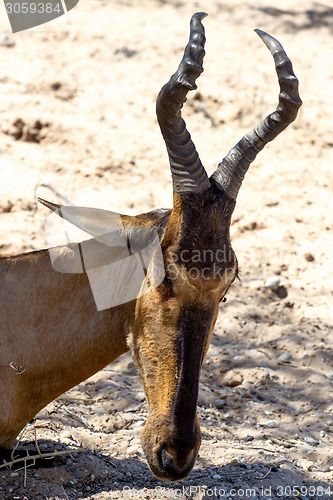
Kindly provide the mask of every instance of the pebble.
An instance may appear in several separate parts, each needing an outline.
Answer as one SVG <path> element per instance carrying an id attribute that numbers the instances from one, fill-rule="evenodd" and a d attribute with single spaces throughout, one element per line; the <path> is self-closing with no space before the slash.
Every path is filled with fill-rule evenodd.
<path id="1" fill-rule="evenodd" d="M 272 420 L 271 420 L 267 422 L 266 427 L 270 428 L 274 428 L 278 427 L 278 425 L 276 421 Z"/>
<path id="2" fill-rule="evenodd" d="M 274 290 L 278 290 L 281 281 L 279 277 L 277 276 L 270 276 L 265 282 L 265 287 Z"/>
<path id="3" fill-rule="evenodd" d="M 333 426 L 333 420 L 331 419 L 327 421 L 327 425 L 329 426 Z"/>
<path id="4" fill-rule="evenodd" d="M 223 479 L 222 478 L 222 476 L 218 474 L 214 474 L 212 477 L 212 479 L 217 480 Z"/>
<path id="5" fill-rule="evenodd" d="M 140 391 L 138 391 L 135 395 L 135 399 L 140 402 L 145 400 L 145 396 L 144 392 Z"/>
<path id="6" fill-rule="evenodd" d="M 290 353 L 286 352 L 282 353 L 282 354 L 278 356 L 278 359 L 283 362 L 292 360 L 293 358 L 293 357 Z"/>
<path id="7" fill-rule="evenodd" d="M 10 475 L 12 478 L 20 476 L 19 475 L 19 473 L 17 472 L 12 472 Z"/>
<path id="8" fill-rule="evenodd" d="M 304 256 L 306 261 L 309 262 L 313 262 L 315 259 L 316 258 L 312 255 L 314 254 L 309 253 L 305 253 Z"/>
<path id="9" fill-rule="evenodd" d="M 229 464 L 233 465 L 241 463 L 244 461 L 244 456 L 240 454 L 241 455 L 234 456 L 229 462 Z"/>
<path id="10" fill-rule="evenodd" d="M 218 399 L 215 401 L 215 405 L 217 409 L 220 409 L 226 405 L 226 400 L 224 399 Z"/>
<path id="11" fill-rule="evenodd" d="M 65 431 L 61 432 L 60 437 L 63 439 L 73 439 L 71 432 L 68 430 L 63 430 Z"/>
<path id="12" fill-rule="evenodd" d="M 16 45 L 15 39 L 11 36 L 11 35 L 7 34 L 3 36 L 0 42 L 0 46 L 1 45 L 8 47 L 12 47 Z"/>
<path id="13" fill-rule="evenodd" d="M 316 446 L 314 445 L 319 445 L 319 442 L 313 438 L 309 436 L 306 436 L 304 439 L 305 442 L 311 445 Z"/>
<path id="14" fill-rule="evenodd" d="M 222 382 L 224 386 L 233 387 L 235 387 L 242 384 L 243 380 L 243 376 L 241 374 L 237 373 L 230 371 L 232 372 L 228 372 L 223 378 Z"/>
<path id="15" fill-rule="evenodd" d="M 131 456 L 136 454 L 139 453 L 137 446 L 130 446 L 127 450 L 127 455 L 130 455 Z"/>

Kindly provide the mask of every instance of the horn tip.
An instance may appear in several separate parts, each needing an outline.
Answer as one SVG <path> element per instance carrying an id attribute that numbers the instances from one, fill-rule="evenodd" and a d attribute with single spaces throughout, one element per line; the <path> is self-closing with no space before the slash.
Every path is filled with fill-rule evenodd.
<path id="1" fill-rule="evenodd" d="M 208 13 L 204 12 L 195 12 L 197 13 L 193 14 L 192 18 L 197 18 L 201 21 L 202 20 L 208 16 Z"/>
<path id="2" fill-rule="evenodd" d="M 272 54 L 273 56 L 275 52 L 284 51 L 282 46 L 280 42 L 272 36 L 266 32 L 262 30 L 258 29 L 254 30 L 261 39 L 265 44 Z"/>
<path id="3" fill-rule="evenodd" d="M 37 197 L 37 201 L 52 211 L 57 213 L 60 214 L 61 214 L 61 206 L 57 204 L 50 202 L 40 197 Z"/>

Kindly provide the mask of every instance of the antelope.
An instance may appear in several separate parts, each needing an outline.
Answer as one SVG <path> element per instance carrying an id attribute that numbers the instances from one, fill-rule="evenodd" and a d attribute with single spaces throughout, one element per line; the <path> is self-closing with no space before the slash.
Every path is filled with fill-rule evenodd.
<path id="1" fill-rule="evenodd" d="M 166 145 L 173 182 L 173 209 L 161 209 L 135 216 L 121 215 L 98 209 L 60 205 L 40 199 L 43 204 L 58 215 L 84 230 L 93 238 L 77 246 L 73 244 L 55 248 L 52 260 L 48 249 L 12 256 L 2 256 L 0 260 L 1 338 L 0 367 L 0 446 L 3 453 L 11 449 L 20 431 L 43 407 L 63 393 L 92 375 L 129 350 L 141 374 L 149 409 L 147 421 L 142 431 L 142 447 L 152 473 L 162 481 L 181 480 L 189 474 L 196 460 L 201 441 L 197 410 L 199 375 L 212 335 L 221 302 L 238 274 L 238 263 L 230 241 L 229 228 L 238 193 L 245 174 L 259 152 L 294 120 L 302 103 L 298 93 L 298 81 L 294 74 L 291 62 L 279 41 L 261 30 L 255 30 L 273 55 L 280 88 L 278 107 L 230 150 L 210 177 L 206 173 L 181 114 L 188 92 L 197 88 L 196 81 L 203 70 L 205 35 L 202 19 L 208 14 L 197 12 L 190 20 L 190 37 L 178 69 L 160 91 L 156 103 L 157 119 Z M 95 251 L 100 251 L 97 266 L 99 270 L 110 252 L 110 262 L 120 263 L 133 238 L 131 257 L 150 245 L 149 260 L 142 259 L 144 271 L 134 298 L 130 295 L 122 303 L 98 306 L 91 288 L 91 270 L 81 257 L 86 242 L 93 261 Z M 116 286 L 116 278 L 109 286 Z"/>

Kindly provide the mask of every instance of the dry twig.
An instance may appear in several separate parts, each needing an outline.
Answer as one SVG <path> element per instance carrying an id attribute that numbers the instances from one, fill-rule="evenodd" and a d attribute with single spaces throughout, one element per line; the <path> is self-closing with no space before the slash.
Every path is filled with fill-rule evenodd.
<path id="1" fill-rule="evenodd" d="M 28 467 L 32 467 L 37 459 L 50 459 L 67 454 L 70 454 L 80 452 L 84 452 L 88 450 L 85 448 L 76 448 L 72 449 L 59 451 L 54 450 L 53 452 L 45 453 L 38 453 L 34 455 L 27 454 L 27 456 L 16 458 L 8 462 L 4 461 L 0 466 L 0 470 L 2 468 L 9 468 L 13 465 L 23 462 L 25 467 L 27 467 L 26 462 L 31 460 L 33 463 L 28 465 Z M 17 470 L 23 470 L 23 466 L 22 469 Z"/>

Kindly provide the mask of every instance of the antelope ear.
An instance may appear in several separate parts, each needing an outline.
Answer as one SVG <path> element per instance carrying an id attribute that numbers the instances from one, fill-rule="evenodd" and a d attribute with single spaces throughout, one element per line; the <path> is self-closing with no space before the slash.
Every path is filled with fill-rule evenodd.
<path id="1" fill-rule="evenodd" d="M 80 251 L 73 246 L 69 247 L 70 251 L 83 262 L 98 311 L 126 303 L 139 297 L 159 285 L 164 278 L 164 265 L 158 232 L 155 227 L 148 227 L 139 223 L 135 217 L 123 216 L 115 212 L 93 208 L 58 205 L 39 198 L 38 201 L 64 219 L 92 236 L 94 238 L 80 243 Z M 67 252 L 63 255 L 59 254 L 59 249 L 50 249 L 51 260 L 55 270 L 62 272 L 83 272 L 72 266 L 73 258 L 69 258 Z"/>
<path id="2" fill-rule="evenodd" d="M 37 200 L 65 220 L 92 236 L 95 241 L 107 246 L 116 249 L 124 248 L 128 252 L 134 253 L 141 252 L 144 259 L 150 261 L 156 249 L 159 255 L 161 251 L 160 242 L 163 237 L 164 231 L 159 227 L 154 225 L 150 226 L 145 224 L 144 220 L 140 220 L 138 217 L 118 214 L 119 213 L 101 209 L 86 207 L 80 207 L 68 205 L 59 205 L 40 198 Z"/>
<path id="3" fill-rule="evenodd" d="M 66 205 L 59 205 L 40 198 L 37 198 L 39 202 L 64 219 L 92 236 L 99 242 L 109 246 L 123 246 L 126 241 L 127 237 L 120 214 L 114 212 L 101 209 L 86 207 L 81 207 Z"/>

